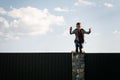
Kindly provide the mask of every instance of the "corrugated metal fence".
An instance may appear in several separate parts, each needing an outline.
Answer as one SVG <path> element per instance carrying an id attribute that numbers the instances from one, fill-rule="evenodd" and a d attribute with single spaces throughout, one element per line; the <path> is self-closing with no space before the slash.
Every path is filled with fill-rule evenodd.
<path id="1" fill-rule="evenodd" d="M 72 60 L 71 56 L 72 57 L 70 53 L 56 53 L 58 54 L 54 53 L 1 53 L 0 56 L 0 80 L 11 80 L 9 79 L 14 80 L 12 79 L 17 80 L 50 80 L 48 79 L 53 80 L 72 80 Z"/>

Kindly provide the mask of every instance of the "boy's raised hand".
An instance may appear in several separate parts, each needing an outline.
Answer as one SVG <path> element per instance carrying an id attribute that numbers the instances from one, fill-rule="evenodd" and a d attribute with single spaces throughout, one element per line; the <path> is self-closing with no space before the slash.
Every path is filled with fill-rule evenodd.
<path id="1" fill-rule="evenodd" d="M 70 27 L 70 31 L 72 31 L 72 27 Z"/>
<path id="2" fill-rule="evenodd" d="M 89 32 L 91 33 L 91 28 L 89 28 Z"/>

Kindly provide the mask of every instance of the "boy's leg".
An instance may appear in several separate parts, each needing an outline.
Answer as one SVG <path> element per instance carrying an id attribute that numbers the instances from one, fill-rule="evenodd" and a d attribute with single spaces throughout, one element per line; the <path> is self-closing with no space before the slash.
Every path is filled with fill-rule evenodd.
<path id="1" fill-rule="evenodd" d="M 75 40 L 75 45 L 76 51 L 78 54 L 78 49 L 79 45 L 78 47 L 78 42 L 79 41 Z"/>
<path id="2" fill-rule="evenodd" d="M 82 53 L 82 48 L 79 47 L 80 53 Z"/>
<path id="3" fill-rule="evenodd" d="M 76 44 L 76 51 L 78 54 L 78 44 Z"/>
<path id="4" fill-rule="evenodd" d="M 82 49 L 80 49 L 80 53 L 82 53 Z"/>
<path id="5" fill-rule="evenodd" d="M 83 49 L 82 42 L 79 42 L 79 49 L 81 54 L 82 52 L 82 47 Z"/>

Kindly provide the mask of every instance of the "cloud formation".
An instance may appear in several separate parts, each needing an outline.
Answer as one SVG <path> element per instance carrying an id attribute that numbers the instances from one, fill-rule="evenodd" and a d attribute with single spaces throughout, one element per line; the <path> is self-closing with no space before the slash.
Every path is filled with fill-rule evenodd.
<path id="1" fill-rule="evenodd" d="M 58 7 L 54 8 L 55 11 L 62 12 L 69 12 L 70 10 L 69 9 L 65 9 L 60 7 Z"/>
<path id="2" fill-rule="evenodd" d="M 95 3 L 93 2 L 88 1 L 84 0 L 78 0 L 77 3 L 76 1 L 74 5 L 77 6 L 88 6 L 95 5 Z"/>
<path id="3" fill-rule="evenodd" d="M 109 8 L 113 7 L 113 4 L 109 3 L 104 3 L 104 6 Z"/>
<path id="4" fill-rule="evenodd" d="M 5 11 L 5 10 L 1 8 L 1 12 L 0 14 L 3 14 L 1 13 L 7 12 L 6 16 L 12 17 L 11 18 L 12 20 L 11 21 L 7 20 L 3 17 L 0 17 L 0 26 L 2 26 L 3 30 L 4 31 L 0 31 L 2 33 L 4 33 L 6 27 L 8 27 L 10 28 L 6 30 L 8 30 L 7 33 L 8 37 L 9 35 L 10 37 L 12 32 L 12 35 L 18 35 L 16 36 L 23 35 L 41 35 L 45 34 L 50 31 L 52 27 L 51 26 L 55 25 L 59 25 L 64 23 L 64 17 L 62 16 L 56 16 L 52 14 L 47 10 L 49 9 L 45 9 L 41 10 L 37 8 L 33 7 L 25 7 L 21 8 L 14 8 L 10 11 Z"/>
<path id="5" fill-rule="evenodd" d="M 7 13 L 1 6 L 0 9 L 0 14 L 6 14 Z"/>
<path id="6" fill-rule="evenodd" d="M 0 27 L 3 27 L 8 28 L 10 26 L 8 22 L 5 18 L 1 17 L 0 18 Z"/>
<path id="7" fill-rule="evenodd" d="M 114 33 L 112 34 L 119 35 L 120 35 L 120 31 L 116 30 L 112 32 Z"/>

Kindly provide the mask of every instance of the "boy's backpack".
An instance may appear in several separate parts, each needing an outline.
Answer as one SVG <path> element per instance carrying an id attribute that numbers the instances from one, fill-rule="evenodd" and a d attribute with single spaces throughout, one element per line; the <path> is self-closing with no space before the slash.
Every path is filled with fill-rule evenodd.
<path id="1" fill-rule="evenodd" d="M 84 42 L 84 34 L 82 32 L 83 29 L 79 29 L 81 30 L 78 30 L 78 37 L 79 41 Z"/>

